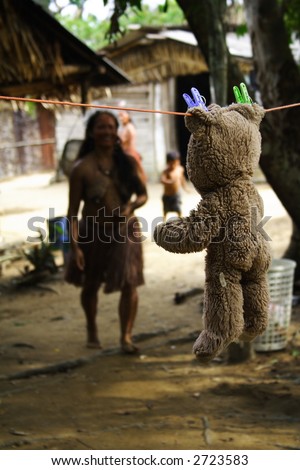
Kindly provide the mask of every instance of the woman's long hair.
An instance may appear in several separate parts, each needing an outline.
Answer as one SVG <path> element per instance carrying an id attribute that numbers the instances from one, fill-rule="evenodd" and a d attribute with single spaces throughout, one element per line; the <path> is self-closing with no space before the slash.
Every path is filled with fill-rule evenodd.
<path id="1" fill-rule="evenodd" d="M 142 184 L 137 175 L 135 167 L 134 158 L 123 151 L 119 137 L 118 136 L 113 155 L 116 166 L 119 183 L 118 189 L 119 188 L 121 198 L 124 203 L 128 201 L 133 193 L 137 191 L 139 192 Z M 117 130 L 119 126 L 118 120 L 112 112 L 106 111 L 97 111 L 89 117 L 86 127 L 85 136 L 78 153 L 77 160 L 82 159 L 94 150 L 95 146 L 94 140 L 91 136 L 94 127 L 98 116 L 104 116 L 104 115 L 112 117 L 116 125 Z"/>

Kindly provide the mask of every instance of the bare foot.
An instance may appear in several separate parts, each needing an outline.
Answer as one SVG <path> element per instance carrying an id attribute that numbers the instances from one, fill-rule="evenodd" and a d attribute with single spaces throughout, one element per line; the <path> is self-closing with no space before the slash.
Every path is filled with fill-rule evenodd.
<path id="1" fill-rule="evenodd" d="M 132 354 L 130 355 L 138 354 L 139 352 L 139 348 L 131 342 L 121 343 L 121 349 L 122 353 L 127 354 Z"/>
<path id="2" fill-rule="evenodd" d="M 87 348 L 92 349 L 102 349 L 102 347 L 99 341 L 88 341 L 86 345 Z"/>

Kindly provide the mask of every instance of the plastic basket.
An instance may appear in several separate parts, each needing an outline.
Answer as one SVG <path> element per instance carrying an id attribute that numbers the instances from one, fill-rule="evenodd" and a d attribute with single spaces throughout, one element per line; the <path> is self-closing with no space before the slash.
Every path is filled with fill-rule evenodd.
<path id="1" fill-rule="evenodd" d="M 269 321 L 268 326 L 264 333 L 255 339 L 254 344 L 255 351 L 272 351 L 284 349 L 287 345 L 288 333 L 288 329 L 290 324 L 292 307 L 292 297 L 293 291 L 294 273 L 296 265 L 295 261 L 287 259 L 274 259 L 268 271 L 268 278 L 270 295 L 269 312 Z"/>

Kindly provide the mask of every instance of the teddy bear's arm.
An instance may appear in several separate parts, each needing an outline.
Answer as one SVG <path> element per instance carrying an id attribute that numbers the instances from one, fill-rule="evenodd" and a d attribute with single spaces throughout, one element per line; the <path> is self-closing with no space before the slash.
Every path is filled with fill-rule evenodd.
<path id="1" fill-rule="evenodd" d="M 200 203 L 195 211 L 193 209 L 188 217 L 174 219 L 156 226 L 154 233 L 154 238 L 156 243 L 167 251 L 175 253 L 183 253 L 198 252 L 204 250 L 218 234 L 220 229 L 219 217 L 216 215 L 210 215 L 206 209 L 205 206 Z"/>

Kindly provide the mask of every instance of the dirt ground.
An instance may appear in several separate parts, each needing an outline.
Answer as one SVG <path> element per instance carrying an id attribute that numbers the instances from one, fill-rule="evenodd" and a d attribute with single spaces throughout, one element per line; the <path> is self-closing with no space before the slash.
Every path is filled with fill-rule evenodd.
<path id="1" fill-rule="evenodd" d="M 118 347 L 119 333 L 117 310 L 118 294 L 100 295 L 98 324 L 104 349 L 99 351 L 85 349 L 85 322 L 79 303 L 79 290 L 63 282 L 62 270 L 32 287 L 16 288 L 11 281 L 18 275 L 23 262 L 16 262 L 6 267 L 0 282 L 0 449 L 143 449 L 147 450 L 194 449 L 300 449 L 300 305 L 293 307 L 287 346 L 281 351 L 259 352 L 248 362 L 230 364 L 226 353 L 207 365 L 198 364 L 191 351 L 193 342 L 201 328 L 201 293 L 187 298 L 180 305 L 174 302 L 176 292 L 182 293 L 204 285 L 204 253 L 183 256 L 166 253 L 155 245 L 150 237 L 144 243 L 146 285 L 139 289 L 140 297 L 139 313 L 135 329 L 135 338 L 141 352 L 136 356 L 121 355 Z M 269 232 L 271 236 L 275 256 L 279 256 L 289 240 L 290 225 L 286 217 L 279 215 L 270 222 Z M 58 252 L 57 263 L 62 263 Z"/>

